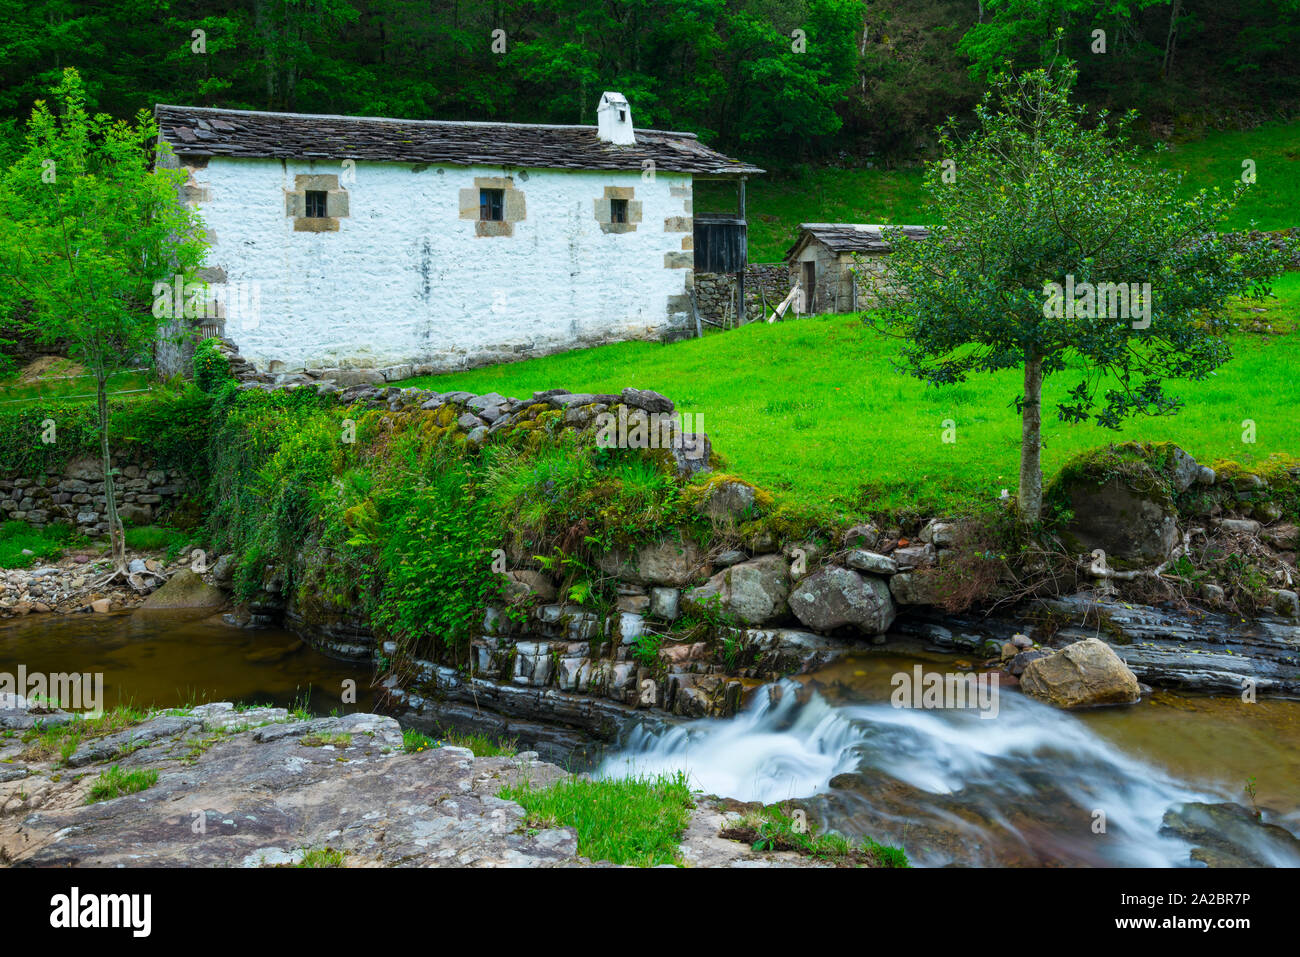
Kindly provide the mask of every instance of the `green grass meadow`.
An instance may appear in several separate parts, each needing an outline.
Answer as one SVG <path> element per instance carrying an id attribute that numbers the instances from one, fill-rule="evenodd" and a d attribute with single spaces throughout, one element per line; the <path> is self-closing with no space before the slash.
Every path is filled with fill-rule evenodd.
<path id="1" fill-rule="evenodd" d="M 401 383 L 446 391 L 497 392 L 526 399 L 535 390 L 562 387 L 574 392 L 616 392 L 628 386 L 659 391 L 675 401 L 678 412 L 702 414 L 702 426 L 727 467 L 793 504 L 847 514 L 877 511 L 956 509 L 996 498 L 1003 487 L 1015 491 L 1019 456 L 1020 420 L 1011 404 L 1021 387 L 1019 371 L 975 377 L 961 384 L 936 389 L 895 370 L 898 345 L 851 315 L 833 315 L 771 324 L 759 323 L 671 345 L 629 342 Z M 1233 359 L 1206 381 L 1177 383 L 1173 391 L 1187 403 L 1178 415 L 1128 420 L 1121 431 L 1062 423 L 1054 417 L 1055 404 L 1078 379 L 1067 372 L 1048 379 L 1044 389 L 1043 464 L 1048 476 L 1073 454 L 1114 441 L 1174 441 L 1205 463 L 1227 458 L 1248 466 L 1276 452 L 1300 453 L 1296 421 L 1296 379 L 1300 371 L 1300 335 L 1238 334 Z M 1274 287 L 1276 297 L 1250 318 L 1289 329 L 1300 311 L 1300 273 L 1287 273 Z M 955 423 L 955 441 L 944 442 L 945 419 Z M 1253 421 L 1255 442 L 1243 442 L 1245 420 Z"/>

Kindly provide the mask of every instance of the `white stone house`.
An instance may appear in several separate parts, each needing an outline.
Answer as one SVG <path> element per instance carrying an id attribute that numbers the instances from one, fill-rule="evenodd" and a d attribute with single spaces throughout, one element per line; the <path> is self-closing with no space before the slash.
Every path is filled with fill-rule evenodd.
<path id="1" fill-rule="evenodd" d="M 702 178 L 739 180 L 762 171 L 701 145 L 693 134 L 633 128 L 628 102 L 614 92 L 601 97 L 596 127 L 413 120 L 256 112 L 162 105 L 154 108 L 161 134 L 187 175 L 181 198 L 199 209 L 209 234 L 206 318 L 184 312 L 196 335 L 224 334 L 260 372 L 308 371 L 331 375 L 342 384 L 456 369 L 629 339 L 671 340 L 694 330 L 689 295 L 693 273 L 693 183 Z M 157 355 L 163 372 L 186 371 L 186 351 L 161 343 Z"/>
<path id="2" fill-rule="evenodd" d="M 790 271 L 790 282 L 799 284 L 802 295 L 799 299 L 801 314 L 857 311 L 870 306 L 871 294 L 866 273 L 881 274 L 891 248 L 880 224 L 804 223 L 799 226 L 799 237 L 784 257 Z M 922 238 L 929 234 L 925 226 L 899 226 L 907 238 Z"/>

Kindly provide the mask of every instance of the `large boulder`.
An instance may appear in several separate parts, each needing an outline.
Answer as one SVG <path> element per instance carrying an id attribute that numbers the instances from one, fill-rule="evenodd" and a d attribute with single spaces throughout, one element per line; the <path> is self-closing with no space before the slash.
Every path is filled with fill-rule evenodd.
<path id="1" fill-rule="evenodd" d="M 705 607 L 716 597 L 726 612 L 748 624 L 761 624 L 784 614 L 791 589 L 790 566 L 781 555 L 768 555 L 732 566 L 716 574 L 704 585 L 687 591 L 683 596 L 688 607 Z"/>
<path id="2" fill-rule="evenodd" d="M 1085 453 L 1067 463 L 1048 488 L 1047 501 L 1056 507 L 1068 509 L 1072 516 L 1063 530 L 1064 543 L 1075 553 L 1088 554 L 1100 548 L 1113 565 L 1149 565 L 1164 562 L 1179 539 L 1175 496 L 1190 486 L 1199 467 L 1189 455 L 1173 445 L 1142 445 L 1131 443 Z"/>
<path id="3" fill-rule="evenodd" d="M 874 635 L 886 632 L 895 619 L 897 611 L 885 580 L 874 575 L 864 574 L 838 566 L 828 566 L 799 582 L 790 595 L 789 606 L 794 615 L 806 626 L 818 631 L 827 631 L 851 625 L 864 633 Z"/>
<path id="4" fill-rule="evenodd" d="M 1070 645 L 1048 656 L 1030 661 L 1026 664 L 1020 678 L 1022 691 L 1063 708 L 1135 703 L 1140 697 L 1140 688 L 1136 676 L 1105 642 L 1095 638 L 1089 638 Z"/>
<path id="5" fill-rule="evenodd" d="M 164 584 L 147 597 L 140 608 L 150 610 L 208 609 L 222 607 L 226 602 L 226 596 L 220 589 L 208 584 L 195 572 L 187 568 L 177 572 Z"/>
<path id="6" fill-rule="evenodd" d="M 707 555 L 693 541 L 667 538 L 641 547 L 631 555 L 618 548 L 599 557 L 598 566 L 604 573 L 628 582 L 646 585 L 681 587 L 698 580 L 708 570 Z"/>

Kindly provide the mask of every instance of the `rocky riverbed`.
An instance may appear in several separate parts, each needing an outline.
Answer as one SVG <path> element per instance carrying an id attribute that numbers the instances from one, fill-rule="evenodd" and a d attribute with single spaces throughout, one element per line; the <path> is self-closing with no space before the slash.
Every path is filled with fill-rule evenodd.
<path id="1" fill-rule="evenodd" d="M 34 725 L 64 723 L 70 716 L 29 711 L 24 700 L 0 701 L 0 863 L 22 866 L 215 866 L 258 867 L 292 865 L 325 848 L 342 855 L 342 866 L 578 867 L 599 864 L 580 857 L 573 828 L 531 826 L 521 805 L 495 796 L 503 788 L 525 780 L 540 788 L 565 778 L 566 772 L 527 753 L 511 757 L 476 757 L 465 748 L 446 747 L 404 752 L 401 728 L 394 719 L 369 713 L 306 720 L 278 708 L 239 709 L 226 702 L 155 715 L 113 733 L 85 738 L 66 756 L 48 751 L 32 733 Z M 682 840 L 681 861 L 694 866 L 820 866 L 818 862 L 789 853 L 761 853 L 718 836 L 740 818 L 737 809 L 701 796 Z M 98 776 L 110 767 L 157 774 L 151 787 L 112 799 L 86 803 Z"/>
<path id="2" fill-rule="evenodd" d="M 30 614 L 106 613 L 138 606 L 144 603 L 160 579 L 168 577 L 188 566 L 188 559 L 179 559 L 169 562 L 161 553 L 133 552 L 128 554 L 128 568 L 133 573 L 150 573 L 141 592 L 121 582 L 106 587 L 98 583 L 112 571 L 112 561 L 90 551 L 76 551 L 57 561 L 40 563 L 31 568 L 0 570 L 0 618 L 20 617 Z"/>

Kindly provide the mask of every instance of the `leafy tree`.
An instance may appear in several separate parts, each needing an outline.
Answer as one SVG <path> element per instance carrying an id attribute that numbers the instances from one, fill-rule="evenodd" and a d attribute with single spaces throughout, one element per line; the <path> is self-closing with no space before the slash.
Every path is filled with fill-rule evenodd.
<path id="1" fill-rule="evenodd" d="M 160 326 L 151 308 L 153 283 L 191 278 L 205 252 L 196 215 L 177 200 L 184 173 L 161 165 L 164 149 L 150 115 L 141 113 L 133 124 L 86 112 L 84 90 L 78 73 L 69 67 L 53 92 L 57 112 L 38 100 L 28 123 L 25 151 L 0 179 L 0 291 L 9 302 L 20 296 L 31 304 L 30 325 L 41 340 L 66 342 L 70 356 L 83 364 L 96 381 L 101 458 L 105 477 L 106 512 L 117 575 L 125 573 L 125 549 L 110 460 L 107 382 L 112 373 L 149 356 Z"/>
<path id="2" fill-rule="evenodd" d="M 1069 65 L 1055 76 L 1044 70 L 999 78 L 977 110 L 978 128 L 962 140 L 951 125 L 940 132 L 943 159 L 928 167 L 925 184 L 930 197 L 928 221 L 937 227 L 924 239 L 907 240 L 895 229 L 887 277 L 876 283 L 881 328 L 904 339 L 901 362 L 909 373 L 937 386 L 964 381 L 972 373 L 1022 369 L 1024 386 L 1014 403 L 1023 420 L 1018 508 L 1025 523 L 1041 518 L 1040 409 L 1043 378 L 1068 371 L 1081 379 L 1057 407 L 1058 416 L 1066 422 L 1095 421 L 1116 430 L 1127 415 L 1175 413 L 1182 401 L 1164 391 L 1164 379 L 1202 380 L 1231 358 L 1229 299 L 1267 294 L 1267 280 L 1283 270 L 1285 254 L 1266 245 L 1226 241 L 1214 231 L 1247 187 L 1240 183 L 1229 196 L 1203 190 L 1190 199 L 1179 197 L 1178 177 L 1142 159 L 1127 137 L 1132 115 L 1113 123 L 1104 113 L 1095 126 L 1086 125 L 1083 108 L 1069 102 L 1075 71 Z"/>

